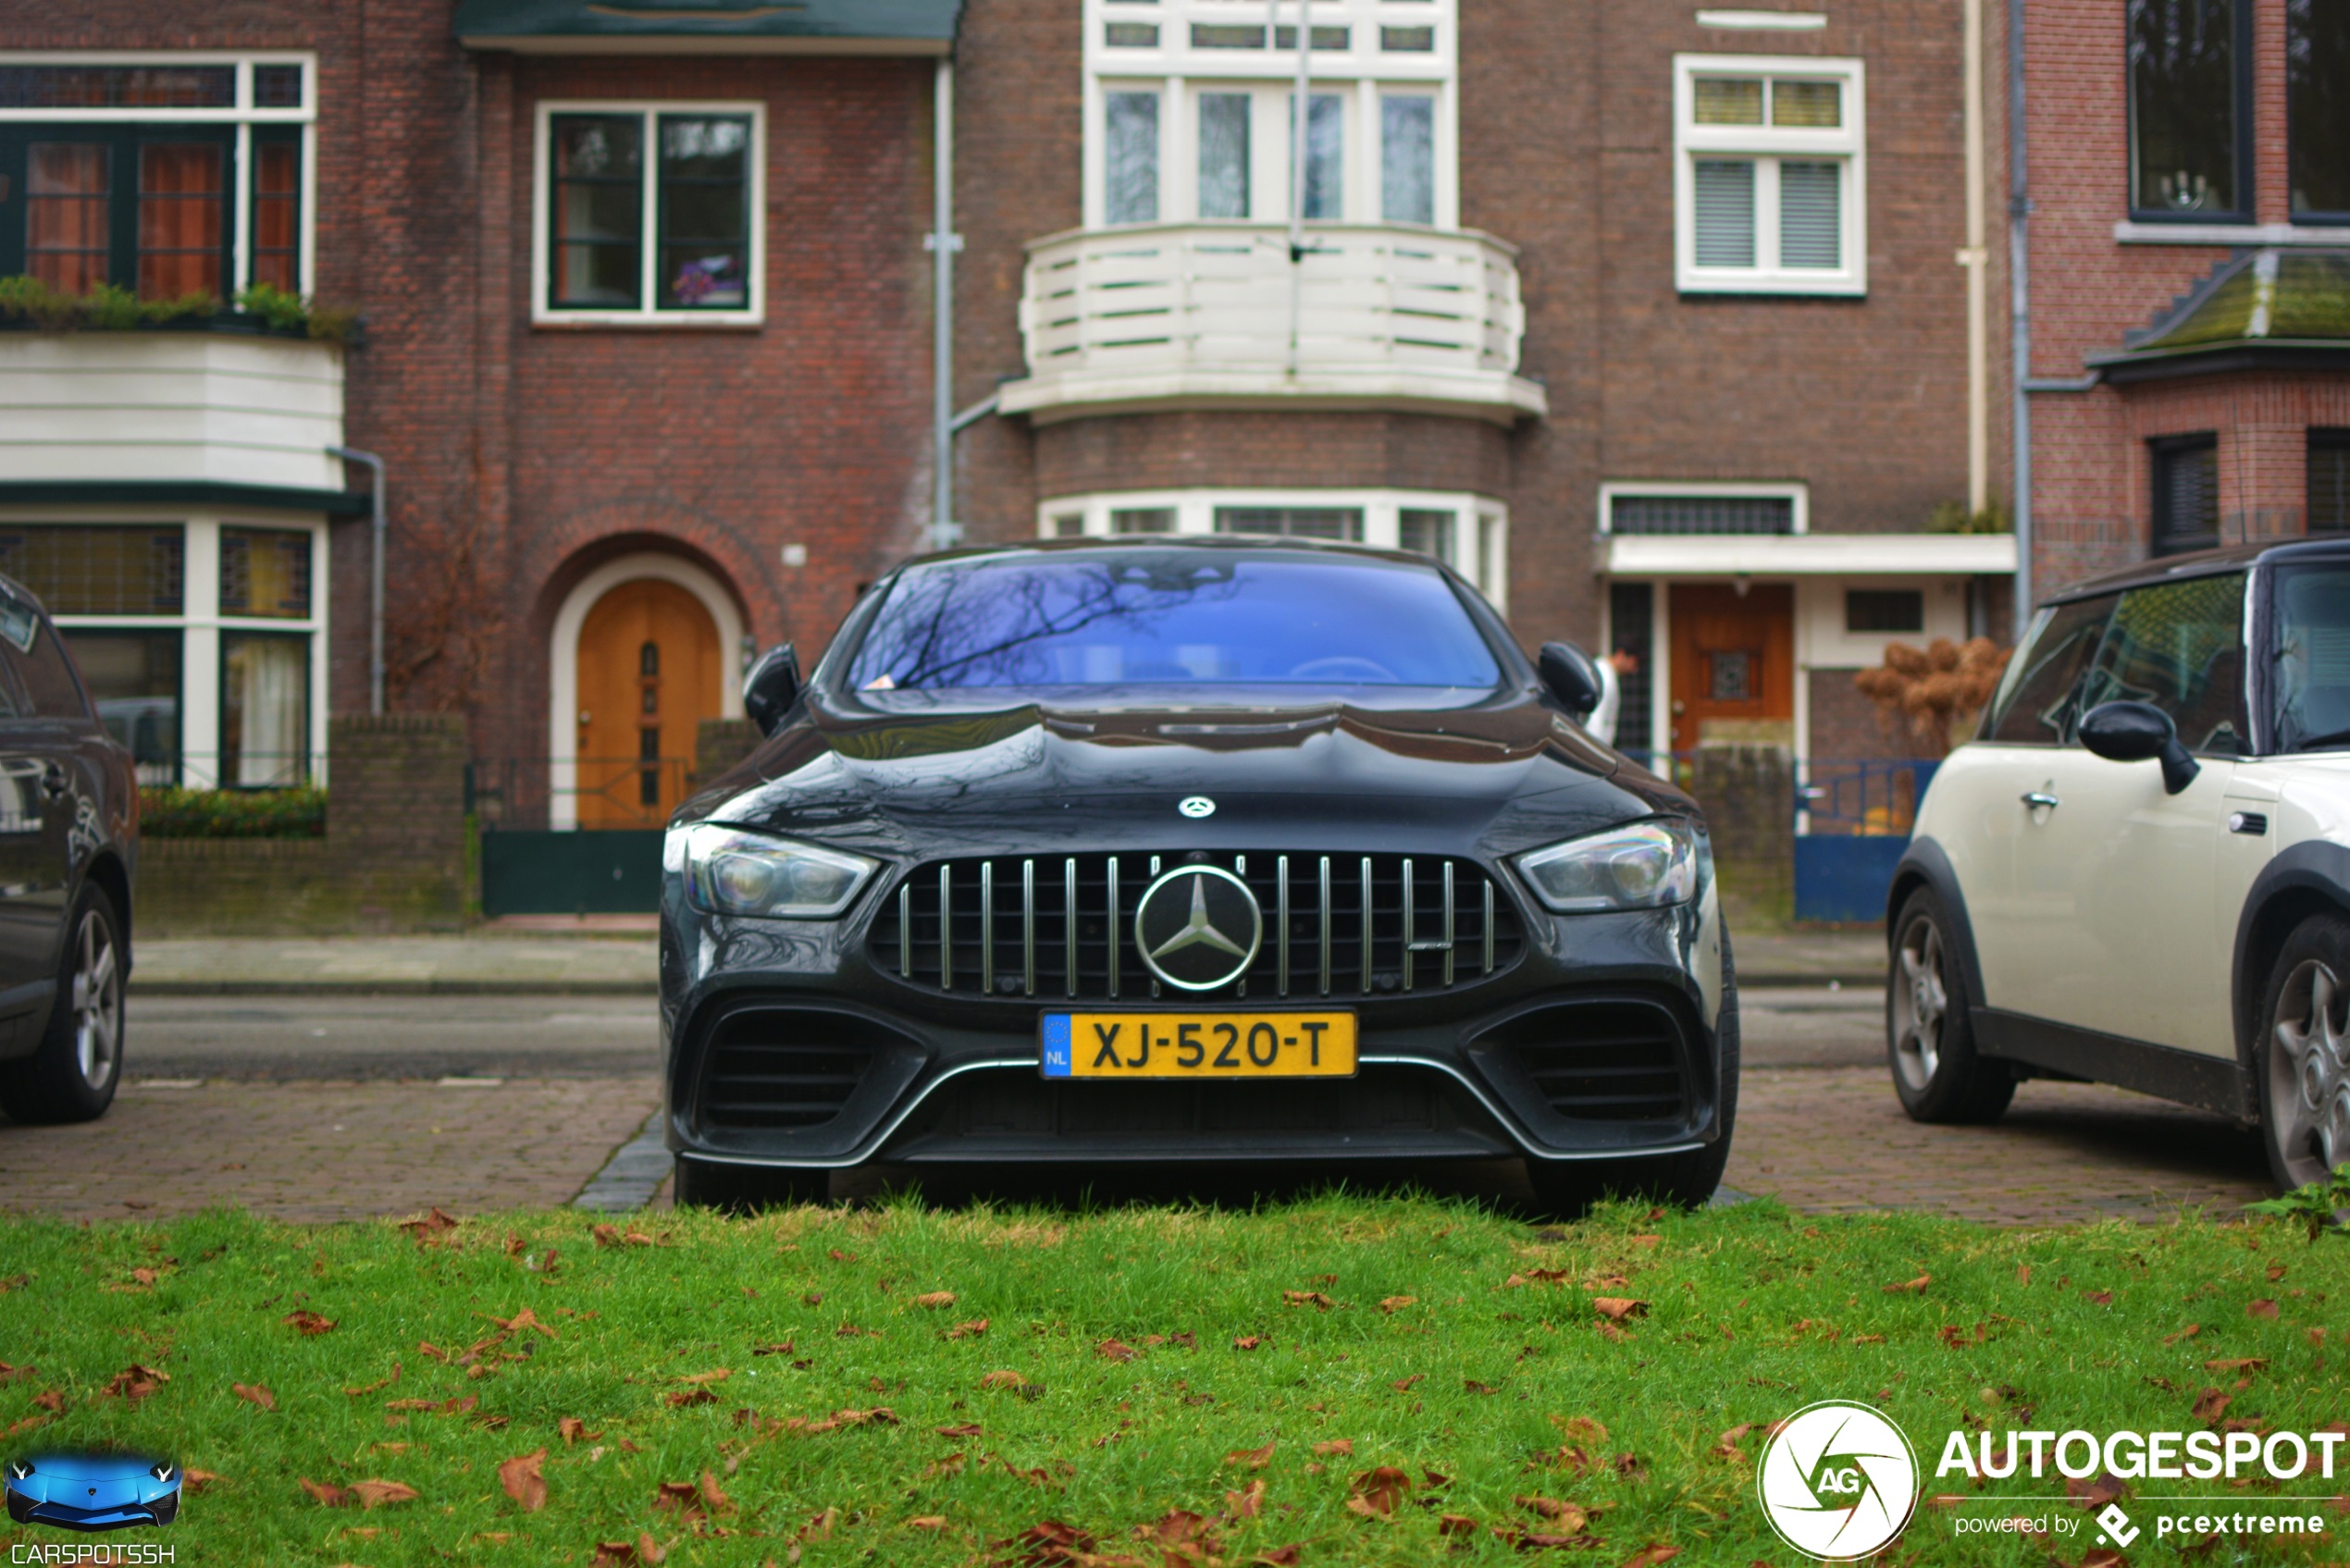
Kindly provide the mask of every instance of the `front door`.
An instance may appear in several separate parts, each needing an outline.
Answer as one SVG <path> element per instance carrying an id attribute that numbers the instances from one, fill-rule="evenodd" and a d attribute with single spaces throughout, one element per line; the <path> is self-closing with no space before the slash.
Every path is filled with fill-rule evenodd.
<path id="1" fill-rule="evenodd" d="M 662 579 L 640 579 L 617 586 L 597 601 L 584 623 L 578 646 L 577 821 L 582 828 L 645 828 L 661 826 L 683 797 L 701 721 L 722 717 L 722 652 L 713 621 L 690 591 Z"/>
<path id="2" fill-rule="evenodd" d="M 1793 590 L 1791 585 L 1750 585 L 1742 593 L 1734 585 L 1674 585 L 1668 600 L 1671 633 L 1671 749 L 1688 751 L 1708 738 L 1707 724 L 1716 723 L 1712 739 L 1736 738 L 1792 746 L 1794 711 Z"/>

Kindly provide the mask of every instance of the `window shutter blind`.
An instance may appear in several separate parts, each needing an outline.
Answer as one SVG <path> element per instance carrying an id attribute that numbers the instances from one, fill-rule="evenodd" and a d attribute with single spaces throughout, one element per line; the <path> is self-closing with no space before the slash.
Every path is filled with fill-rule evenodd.
<path id="1" fill-rule="evenodd" d="M 1780 265 L 1787 267 L 1837 269 L 1841 265 L 1841 167 L 1834 162 L 1781 162 L 1780 168 Z"/>
<path id="2" fill-rule="evenodd" d="M 1695 264 L 1701 267 L 1751 268 L 1757 264 L 1754 232 L 1754 164 L 1750 161 L 1701 160 L 1695 162 L 1693 211 Z"/>

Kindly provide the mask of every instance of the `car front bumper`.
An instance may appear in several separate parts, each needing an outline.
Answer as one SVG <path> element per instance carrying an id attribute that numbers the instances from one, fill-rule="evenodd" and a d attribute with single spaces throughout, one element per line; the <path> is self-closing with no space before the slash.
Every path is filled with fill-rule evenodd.
<path id="1" fill-rule="evenodd" d="M 1667 909 L 1556 918 L 1521 914 L 1525 941 L 1513 963 L 1473 983 L 1422 996 L 1339 994 L 1200 1003 L 1133 998 L 1130 1010 L 1354 1008 L 1359 1019 L 1358 1075 L 1353 1079 L 1114 1082 L 1042 1078 L 1040 1019 L 1073 1005 L 1052 997 L 947 996 L 875 967 L 867 952 L 873 902 L 836 922 L 715 918 L 690 907 L 673 877 L 664 896 L 661 955 L 666 1142 L 674 1153 L 709 1163 L 802 1170 L 841 1169 L 865 1164 L 1258 1162 L 1524 1157 L 1545 1162 L 1665 1155 L 1719 1140 L 1737 1070 L 1734 1019 L 1726 1019 L 1719 911 L 1711 887 L 1698 902 Z"/>

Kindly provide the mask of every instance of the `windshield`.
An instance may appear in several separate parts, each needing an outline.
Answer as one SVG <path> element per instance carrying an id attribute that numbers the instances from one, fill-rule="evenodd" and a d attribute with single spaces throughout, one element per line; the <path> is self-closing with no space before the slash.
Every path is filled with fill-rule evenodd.
<path id="1" fill-rule="evenodd" d="M 999 687 L 1225 685 L 1492 688 L 1502 677 L 1495 656 L 1451 586 L 1434 568 L 1373 560 L 1172 548 L 966 558 L 910 567 L 895 581 L 849 665 L 846 684 L 860 692 Z"/>
<path id="2" fill-rule="evenodd" d="M 2275 677 L 2273 685 L 2278 750 L 2350 746 L 2350 562 L 2281 568 L 2275 596 Z"/>

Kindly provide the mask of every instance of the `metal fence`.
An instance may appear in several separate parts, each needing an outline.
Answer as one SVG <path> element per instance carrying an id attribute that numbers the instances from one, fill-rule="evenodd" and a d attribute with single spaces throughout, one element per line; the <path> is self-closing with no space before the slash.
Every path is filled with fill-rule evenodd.
<path id="1" fill-rule="evenodd" d="M 1917 809 L 1939 761 L 1918 759 L 1887 759 L 1812 760 L 1799 767 L 1795 793 L 1795 808 L 1799 833 L 1824 836 L 1908 836 Z"/>
<path id="2" fill-rule="evenodd" d="M 466 807 L 483 831 L 539 830 L 566 825 L 586 829 L 659 829 L 687 792 L 694 767 L 691 758 L 581 758 L 565 760 L 540 757 L 475 759 L 466 771 Z"/>

